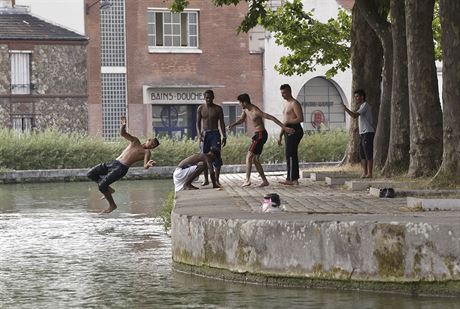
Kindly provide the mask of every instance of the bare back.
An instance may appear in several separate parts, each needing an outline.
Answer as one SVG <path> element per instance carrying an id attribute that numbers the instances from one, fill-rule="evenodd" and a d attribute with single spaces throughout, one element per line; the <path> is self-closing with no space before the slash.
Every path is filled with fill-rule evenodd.
<path id="1" fill-rule="evenodd" d="M 139 161 L 144 160 L 144 159 L 147 154 L 150 158 L 150 150 L 143 147 L 140 142 L 136 137 L 135 140 L 131 141 L 129 144 L 123 151 L 116 159 L 125 165 L 130 166 L 136 162 Z"/>

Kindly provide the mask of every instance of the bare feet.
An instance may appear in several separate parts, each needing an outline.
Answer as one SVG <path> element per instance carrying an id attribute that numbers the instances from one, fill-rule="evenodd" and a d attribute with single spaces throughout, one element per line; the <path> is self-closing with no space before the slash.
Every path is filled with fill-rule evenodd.
<path id="1" fill-rule="evenodd" d="M 281 181 L 278 183 L 285 185 L 299 185 L 299 184 L 298 180 L 291 181 L 285 180 L 287 181 Z"/>
<path id="2" fill-rule="evenodd" d="M 256 187 L 264 187 L 269 185 L 269 183 L 270 182 L 267 181 L 263 182 Z"/>
<path id="3" fill-rule="evenodd" d="M 113 205 L 109 205 L 109 208 L 101 212 L 100 214 L 110 213 L 118 207 L 114 204 Z"/>
<path id="4" fill-rule="evenodd" d="M 200 189 L 196 187 L 190 184 L 191 185 L 188 185 L 184 186 L 184 190 L 196 190 Z"/>
<path id="5" fill-rule="evenodd" d="M 109 185 L 108 190 L 110 194 L 116 193 L 115 192 L 115 190 L 111 187 Z M 104 200 L 105 198 L 105 197 L 103 194 L 100 198 L 100 200 Z"/>
<path id="6" fill-rule="evenodd" d="M 201 185 L 201 186 L 205 186 L 209 185 L 209 181 L 207 180 L 205 180 Z"/>
<path id="7" fill-rule="evenodd" d="M 245 181 L 242 185 L 242 187 L 244 187 L 251 186 L 251 182 L 249 181 Z"/>

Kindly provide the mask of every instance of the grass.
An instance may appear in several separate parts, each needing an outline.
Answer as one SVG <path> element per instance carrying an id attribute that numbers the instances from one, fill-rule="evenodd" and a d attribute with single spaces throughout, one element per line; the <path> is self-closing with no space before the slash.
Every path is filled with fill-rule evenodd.
<path id="1" fill-rule="evenodd" d="M 106 143 L 101 137 L 90 136 L 77 133 L 64 133 L 51 129 L 44 132 L 18 135 L 14 131 L 7 129 L 0 129 L 0 170 L 60 169 L 79 168 L 87 168 L 103 162 L 110 161 L 117 157 L 128 144 L 126 140 L 121 138 Z M 343 157 L 349 135 L 343 131 L 324 131 L 319 133 L 305 134 L 299 146 L 299 158 L 301 162 L 315 162 L 338 161 Z M 165 138 L 160 140 L 161 145 L 152 151 L 152 157 L 159 166 L 175 166 L 183 159 L 190 155 L 199 151 L 198 141 L 187 139 L 182 140 Z M 241 164 L 245 163 L 246 154 L 251 141 L 249 137 L 242 135 L 229 135 L 227 144 L 222 151 L 223 164 Z M 279 146 L 274 138 L 270 138 L 265 146 L 261 158 L 262 163 L 272 163 L 285 162 L 284 147 Z M 143 163 L 139 162 L 139 166 Z"/>
<path id="2" fill-rule="evenodd" d="M 170 192 L 167 196 L 163 204 L 163 206 L 161 212 L 160 217 L 163 223 L 165 230 L 165 231 L 169 231 L 171 227 L 171 214 L 174 204 L 175 194 L 174 192 Z"/>

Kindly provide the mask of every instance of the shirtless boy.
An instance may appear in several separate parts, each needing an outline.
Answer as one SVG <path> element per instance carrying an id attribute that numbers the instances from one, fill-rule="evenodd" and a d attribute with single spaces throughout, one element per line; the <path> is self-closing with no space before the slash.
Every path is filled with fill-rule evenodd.
<path id="1" fill-rule="evenodd" d="M 206 90 L 204 93 L 206 103 L 199 106 L 197 110 L 197 129 L 200 145 L 201 153 L 208 153 L 212 147 L 213 147 L 219 150 L 219 155 L 214 159 L 213 164 L 215 173 L 216 181 L 220 186 L 219 180 L 221 167 L 223 164 L 220 154 L 221 144 L 223 148 L 226 144 L 226 135 L 223 111 L 222 107 L 214 103 L 214 92 L 211 90 Z M 202 185 L 208 185 L 209 183 L 207 170 L 204 170 L 204 181 Z"/>
<path id="2" fill-rule="evenodd" d="M 271 120 L 281 127 L 286 133 L 294 133 L 294 129 L 287 127 L 280 122 L 277 118 L 262 111 L 256 106 L 251 103 L 249 95 L 245 93 L 238 96 L 238 100 L 243 110 L 240 119 L 227 127 L 230 129 L 235 126 L 244 123 L 248 118 L 251 122 L 255 129 L 254 135 L 246 157 L 246 181 L 241 185 L 244 187 L 251 185 L 250 175 L 251 177 L 252 162 L 255 166 L 262 179 L 262 183 L 257 186 L 260 187 L 268 186 L 269 184 L 264 173 L 263 168 L 260 162 L 260 155 L 262 152 L 263 146 L 269 137 L 264 125 L 264 119 L 268 119 Z"/>
<path id="3" fill-rule="evenodd" d="M 287 134 L 283 131 L 281 131 L 279 142 L 281 146 L 283 135 L 285 138 L 285 153 L 287 165 L 287 176 L 285 181 L 280 182 L 281 184 L 288 185 L 299 185 L 298 179 L 300 178 L 299 171 L 298 146 L 304 134 L 301 124 L 304 120 L 302 108 L 300 104 L 292 95 L 292 91 L 290 85 L 284 84 L 280 86 L 281 95 L 284 99 L 283 106 L 283 117 L 284 125 L 295 130 L 294 134 Z"/>
<path id="4" fill-rule="evenodd" d="M 121 119 L 120 135 L 129 141 L 130 143 L 116 159 L 106 163 L 102 163 L 90 169 L 87 175 L 90 179 L 98 183 L 99 191 L 103 194 L 109 205 L 108 209 L 104 210 L 103 213 L 109 213 L 118 208 L 113 199 L 112 194 L 114 191 L 109 185 L 122 178 L 127 172 L 130 166 L 136 162 L 143 160 L 144 162 L 144 168 L 147 169 L 154 166 L 156 162 L 150 159 L 151 154 L 150 150 L 155 148 L 160 144 L 156 138 L 148 139 L 145 143 L 141 144 L 138 138 L 127 133 L 126 128 L 126 117 L 122 116 Z"/>
<path id="5" fill-rule="evenodd" d="M 203 171 L 209 170 L 210 175 L 213 186 L 213 188 L 219 188 L 213 168 L 213 162 L 215 158 L 220 156 L 220 152 L 218 148 L 211 147 L 210 151 L 208 153 L 204 153 L 194 154 L 183 160 L 179 163 L 173 174 L 173 179 L 175 187 L 175 192 L 183 190 L 194 190 L 199 189 L 192 185 L 193 180 L 200 175 Z"/>

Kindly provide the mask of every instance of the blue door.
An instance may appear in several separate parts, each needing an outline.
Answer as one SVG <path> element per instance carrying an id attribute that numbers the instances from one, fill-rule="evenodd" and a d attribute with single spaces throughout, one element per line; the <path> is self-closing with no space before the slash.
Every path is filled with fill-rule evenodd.
<path id="1" fill-rule="evenodd" d="M 167 136 L 171 138 L 183 139 L 184 138 L 194 138 L 196 135 L 196 113 L 197 105 L 152 105 L 152 114 L 153 118 L 152 120 L 153 130 L 157 136 Z"/>

